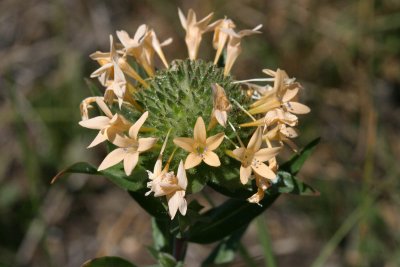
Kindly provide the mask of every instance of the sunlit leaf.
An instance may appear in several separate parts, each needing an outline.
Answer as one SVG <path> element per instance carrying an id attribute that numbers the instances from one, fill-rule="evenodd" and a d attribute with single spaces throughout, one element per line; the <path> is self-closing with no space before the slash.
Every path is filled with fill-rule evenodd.
<path id="1" fill-rule="evenodd" d="M 146 181 L 148 176 L 145 170 L 141 167 L 137 166 L 131 175 L 127 177 L 124 171 L 117 165 L 102 171 L 96 171 L 98 169 L 88 163 L 83 162 L 79 162 L 72 165 L 68 167 L 60 172 L 52 179 L 51 183 L 53 183 L 61 177 L 69 173 L 74 173 L 87 174 L 101 176 L 105 177 L 118 186 L 126 190 L 133 191 L 137 191 L 146 187 Z"/>
<path id="2" fill-rule="evenodd" d="M 248 224 L 257 216 L 270 206 L 276 199 L 280 195 L 277 192 L 267 191 L 266 195 L 259 205 L 244 200 L 236 199 L 230 199 L 226 201 L 221 205 L 208 211 L 201 215 L 201 218 L 191 227 L 184 233 L 190 242 L 201 243 L 203 244 L 215 242 L 231 234 L 236 230 L 241 228 Z"/>

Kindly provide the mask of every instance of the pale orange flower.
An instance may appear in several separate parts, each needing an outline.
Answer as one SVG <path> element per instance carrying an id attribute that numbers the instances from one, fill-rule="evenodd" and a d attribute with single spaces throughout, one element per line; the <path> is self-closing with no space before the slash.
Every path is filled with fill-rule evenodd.
<path id="1" fill-rule="evenodd" d="M 198 165 L 203 161 L 207 164 L 211 166 L 217 167 L 221 164 L 218 156 L 214 151 L 222 142 L 224 137 L 224 133 L 220 133 L 213 136 L 207 138 L 206 133 L 206 128 L 202 117 L 198 117 L 194 129 L 194 138 L 177 137 L 172 141 L 178 146 L 189 152 L 190 152 L 185 161 L 185 169 L 189 169 L 194 167 Z"/>
<path id="2" fill-rule="evenodd" d="M 139 156 L 139 154 L 148 150 L 157 142 L 157 138 L 138 138 L 138 132 L 148 116 L 148 112 L 146 112 L 129 128 L 129 132 L 128 136 L 123 136 L 117 135 L 112 143 L 120 148 L 118 148 L 109 153 L 103 161 L 98 168 L 98 172 L 99 171 L 106 169 L 117 164 L 122 161 L 124 162 L 124 170 L 126 175 L 130 175 L 137 164 Z"/>
<path id="3" fill-rule="evenodd" d="M 243 30 L 236 33 L 232 28 L 225 29 L 221 29 L 221 31 L 229 35 L 229 40 L 227 46 L 227 53 L 225 66 L 224 71 L 224 75 L 228 75 L 234 63 L 241 52 L 241 40 L 243 37 L 259 33 L 262 33 L 258 31 L 262 26 L 263 25 L 258 25 L 258 26 L 251 30 Z"/>
<path id="4" fill-rule="evenodd" d="M 89 148 L 93 147 L 106 140 L 113 142 L 117 135 L 121 134 L 126 131 L 130 128 L 132 124 L 121 115 L 117 114 L 113 115 L 111 111 L 105 103 L 101 97 L 97 97 L 95 101 L 99 107 L 104 113 L 107 116 L 98 116 L 93 118 L 80 121 L 79 125 L 86 128 L 100 130 L 98 134 L 92 142 L 88 147 Z"/>
<path id="5" fill-rule="evenodd" d="M 247 183 L 253 171 L 257 174 L 263 177 L 271 180 L 275 179 L 276 175 L 264 162 L 269 160 L 274 157 L 278 154 L 281 148 L 280 147 L 270 148 L 266 148 L 260 149 L 262 144 L 262 132 L 259 126 L 252 136 L 246 148 L 242 147 L 233 150 L 233 154 L 237 160 L 241 161 L 242 164 L 240 168 L 240 179 L 243 185 Z"/>
<path id="6" fill-rule="evenodd" d="M 263 137 L 263 138 L 267 138 L 268 140 L 275 141 L 279 141 L 282 145 L 282 143 L 286 143 L 293 151 L 297 152 L 298 148 L 296 144 L 292 141 L 289 139 L 294 138 L 295 138 L 299 135 L 296 129 L 292 127 L 289 127 L 284 124 L 280 123 L 278 123 L 275 127 L 267 132 Z"/>
<path id="7" fill-rule="evenodd" d="M 208 25 L 214 13 L 211 13 L 201 20 L 197 21 L 195 12 L 191 9 L 189 9 L 187 17 L 185 17 L 181 10 L 178 7 L 178 12 L 179 16 L 182 26 L 186 31 L 186 35 L 185 39 L 187 46 L 190 60 L 196 60 L 198 52 L 202 38 L 202 34 L 213 29 L 216 24 Z"/>
<path id="8" fill-rule="evenodd" d="M 219 20 L 215 27 L 214 31 L 213 42 L 213 48 L 217 50 L 215 55 L 214 64 L 217 64 L 222 52 L 225 45 L 228 40 L 229 35 L 225 32 L 221 30 L 224 29 L 234 29 L 236 26 L 232 20 L 226 18 L 226 16 L 223 20 Z"/>
<path id="9" fill-rule="evenodd" d="M 257 192 L 247 199 L 250 203 L 258 203 L 264 198 L 265 194 L 265 190 L 267 190 L 270 185 L 270 181 L 267 179 L 257 174 L 255 174 L 255 178 L 257 187 Z"/>
<path id="10" fill-rule="evenodd" d="M 154 52 L 156 52 L 162 61 L 166 68 L 168 68 L 168 64 L 164 54 L 162 50 L 162 47 L 171 43 L 172 39 L 170 38 L 162 43 L 160 43 L 154 31 L 149 29 L 146 24 L 142 24 L 137 30 L 133 38 L 131 38 L 127 32 L 122 30 L 117 32 L 117 36 L 121 42 L 124 47 L 124 54 L 133 56 L 136 60 L 145 70 L 149 76 L 154 76 Z"/>
<path id="11" fill-rule="evenodd" d="M 165 196 L 167 197 L 169 213 L 172 220 L 175 216 L 179 208 L 179 210 L 182 215 L 185 215 L 187 210 L 187 203 L 185 197 L 186 190 L 188 181 L 187 180 L 185 169 L 181 159 L 178 169 L 176 177 L 173 172 L 167 172 L 167 169 L 161 170 L 161 161 L 157 161 L 156 165 L 154 168 L 154 172 L 152 173 L 148 171 L 149 177 L 152 181 L 147 184 L 152 189 L 145 194 L 148 195 L 153 191 L 155 197 Z"/>
<path id="12" fill-rule="evenodd" d="M 116 60 L 118 56 L 116 52 L 112 35 L 110 35 L 110 52 L 103 52 L 97 51 L 94 53 L 90 55 L 90 58 L 97 61 L 100 65 L 101 67 L 94 71 L 89 77 L 93 78 L 97 77 L 102 85 L 105 86 L 108 80 L 113 78 L 113 60 L 115 61 Z"/>
<path id="13" fill-rule="evenodd" d="M 227 119 L 227 113 L 231 108 L 230 102 L 229 101 L 226 95 L 224 88 L 217 84 L 213 84 L 211 85 L 213 97 L 213 109 L 212 111 L 211 120 L 208 128 L 210 129 L 214 127 L 217 121 L 221 126 L 226 127 Z"/>
<path id="14" fill-rule="evenodd" d="M 286 111 L 295 114 L 305 114 L 311 111 L 306 105 L 297 102 L 292 100 L 296 97 L 301 86 L 299 83 L 294 82 L 294 79 L 290 79 L 285 71 L 279 69 L 275 72 L 267 69 L 262 71 L 274 78 L 274 85 L 273 90 L 267 93 L 257 101 L 250 106 L 252 107 L 249 111 L 250 114 L 256 114 L 265 113 L 275 108 L 280 107 Z"/>

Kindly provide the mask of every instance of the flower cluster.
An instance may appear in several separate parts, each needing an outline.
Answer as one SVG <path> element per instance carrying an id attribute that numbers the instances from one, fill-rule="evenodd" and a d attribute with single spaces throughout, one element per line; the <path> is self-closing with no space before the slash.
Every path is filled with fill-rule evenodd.
<path id="1" fill-rule="evenodd" d="M 104 88 L 104 95 L 86 98 L 81 104 L 82 121 L 78 122 L 81 126 L 100 131 L 89 146 L 90 148 L 108 140 L 114 148 L 105 158 L 97 169 L 101 171 L 123 162 L 123 168 L 126 175 L 135 179 L 135 166 L 140 165 L 148 170 L 147 196 L 154 192 L 154 197 L 165 197 L 172 220 L 178 211 L 185 216 L 187 209 L 187 202 L 185 198 L 190 181 L 198 179 L 196 170 L 204 169 L 208 172 L 213 172 L 213 168 L 231 168 L 226 165 L 231 160 L 237 162 L 238 180 L 244 187 L 254 180 L 258 189 L 256 193 L 248 198 L 249 202 L 259 203 L 264 196 L 264 191 L 277 180 L 278 163 L 276 158 L 285 143 L 296 152 L 297 147 L 291 139 L 297 137 L 298 133 L 294 127 L 298 124 L 298 114 L 309 113 L 309 108 L 297 101 L 297 95 L 302 86 L 282 70 L 262 70 L 270 78 L 265 78 L 235 81 L 231 73 L 233 66 L 241 51 L 241 42 L 244 37 L 259 33 L 261 25 L 249 30 L 235 31 L 236 26 L 232 20 L 225 18 L 211 23 L 212 13 L 198 21 L 195 12 L 190 9 L 186 17 L 179 9 L 179 19 L 186 33 L 185 40 L 188 51 L 188 59 L 168 62 L 162 48 L 171 43 L 172 39 L 160 42 L 154 30 L 145 25 L 140 25 L 132 39 L 126 31 L 117 31 L 118 44 L 110 35 L 110 52 L 94 52 L 90 57 L 99 63 L 100 67 L 90 75 L 97 79 Z M 198 59 L 199 50 L 203 34 L 213 32 L 212 46 L 216 51 L 213 61 L 208 62 Z M 94 102 L 103 115 L 89 118 Z M 168 160 L 163 168 L 163 155 L 168 154 Z M 156 142 L 164 140 L 160 151 Z M 177 169 L 176 174 L 168 169 Z M 261 86 L 259 82 L 268 82 Z M 248 140 L 246 146 L 242 140 Z"/>

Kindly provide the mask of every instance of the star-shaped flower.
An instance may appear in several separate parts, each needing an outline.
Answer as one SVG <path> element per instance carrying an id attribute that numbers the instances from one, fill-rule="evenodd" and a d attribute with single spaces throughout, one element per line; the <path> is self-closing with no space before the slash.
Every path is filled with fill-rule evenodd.
<path id="1" fill-rule="evenodd" d="M 194 167 L 198 165 L 203 161 L 207 164 L 216 167 L 221 165 L 218 155 L 214 151 L 222 142 L 224 137 L 224 133 L 220 133 L 213 136 L 207 138 L 206 133 L 206 128 L 202 117 L 198 117 L 194 129 L 194 138 L 177 137 L 172 141 L 178 146 L 189 152 L 190 152 L 185 161 L 185 169 L 189 169 Z"/>
<path id="2" fill-rule="evenodd" d="M 256 114 L 265 113 L 277 107 L 280 107 L 286 111 L 295 114 L 305 114 L 311 111 L 306 105 L 293 101 L 297 95 L 301 84 L 294 82 L 294 79 L 290 79 L 285 71 L 279 69 L 275 72 L 267 69 L 262 71 L 274 78 L 274 86 L 272 90 L 262 97 L 257 101 L 250 106 L 252 107 L 249 111 L 250 114 Z"/>
<path id="3" fill-rule="evenodd" d="M 211 13 L 201 20 L 197 21 L 195 12 L 191 9 L 189 9 L 187 17 L 185 17 L 181 10 L 177 9 L 182 26 L 186 31 L 186 35 L 185 39 L 187 46 L 190 60 L 196 60 L 198 52 L 202 38 L 202 34 L 213 29 L 217 24 L 208 25 L 214 13 Z"/>
<path id="4" fill-rule="evenodd" d="M 113 142 L 117 135 L 121 134 L 126 131 L 130 128 L 132 124 L 121 115 L 117 113 L 113 115 L 110 110 L 101 97 L 97 97 L 95 101 L 99 107 L 104 113 L 107 116 L 98 116 L 93 118 L 80 121 L 79 125 L 86 128 L 100 130 L 98 134 L 92 142 L 88 147 L 89 148 L 93 147 L 106 140 Z"/>
<path id="5" fill-rule="evenodd" d="M 138 132 L 148 116 L 148 112 L 145 112 L 129 129 L 129 136 L 123 136 L 117 135 L 115 139 L 113 140 L 113 144 L 119 147 L 108 154 L 98 168 L 98 172 L 99 171 L 106 169 L 117 164 L 122 161 L 124 161 L 124 170 L 126 175 L 130 175 L 137 164 L 139 156 L 139 154 L 148 150 L 157 142 L 157 138 L 138 138 Z"/>
<path id="6" fill-rule="evenodd" d="M 164 54 L 162 50 L 162 47 L 171 43 L 172 39 L 170 38 L 162 43 L 160 43 L 154 31 L 149 29 L 147 25 L 142 24 L 137 30 L 133 38 L 131 38 L 127 32 L 122 30 L 117 32 L 117 36 L 121 42 L 124 47 L 124 54 L 133 56 L 136 60 L 145 70 L 149 76 L 154 76 L 154 51 L 159 56 L 166 68 L 168 68 L 168 64 Z"/>
<path id="7" fill-rule="evenodd" d="M 243 37 L 259 33 L 262 33 L 258 31 L 262 26 L 263 25 L 258 25 L 258 26 L 251 30 L 243 30 L 236 33 L 232 28 L 225 29 L 221 29 L 221 31 L 229 35 L 229 40 L 227 46 L 227 53 L 225 66 L 224 71 L 224 75 L 228 75 L 234 63 L 241 52 L 241 40 Z"/>
<path id="8" fill-rule="evenodd" d="M 172 220 L 175 216 L 179 208 L 179 210 L 182 215 L 185 215 L 187 210 L 187 203 L 185 197 L 186 190 L 188 181 L 187 180 L 185 169 L 181 159 L 178 169 L 176 177 L 173 172 L 169 172 L 165 169 L 161 171 L 161 161 L 157 161 L 156 165 L 153 173 L 149 172 L 149 177 L 152 181 L 147 184 L 152 189 L 145 194 L 147 195 L 153 192 L 155 197 L 165 196 L 167 197 L 169 213 Z"/>
<path id="9" fill-rule="evenodd" d="M 232 20 L 226 18 L 226 16 L 223 20 L 219 20 L 215 27 L 214 31 L 213 42 L 213 48 L 217 50 L 215 55 L 214 64 L 217 64 L 221 54 L 225 45 L 228 40 L 229 34 L 221 30 L 224 29 L 234 29 L 236 26 Z"/>
<path id="10" fill-rule="evenodd" d="M 266 148 L 260 149 L 262 144 L 262 132 L 259 126 L 252 136 L 248 144 L 247 148 L 243 147 L 238 148 L 233 150 L 233 154 L 237 160 L 241 161 L 242 164 L 240 168 L 240 179 L 243 185 L 247 183 L 251 175 L 252 171 L 261 176 L 267 178 L 271 180 L 275 178 L 276 174 L 263 162 L 267 161 L 276 156 L 279 152 L 281 148 L 280 147 L 270 148 Z"/>

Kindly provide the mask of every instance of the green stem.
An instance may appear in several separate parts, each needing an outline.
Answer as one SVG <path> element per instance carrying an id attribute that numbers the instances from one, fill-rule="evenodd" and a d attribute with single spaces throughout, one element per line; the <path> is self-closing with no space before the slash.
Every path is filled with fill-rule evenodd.
<path id="1" fill-rule="evenodd" d="M 265 259 L 265 266 L 268 267 L 277 267 L 277 264 L 274 255 L 270 236 L 267 228 L 266 225 L 264 217 L 261 214 L 256 220 L 258 233 L 260 241 L 262 245 Z"/>

